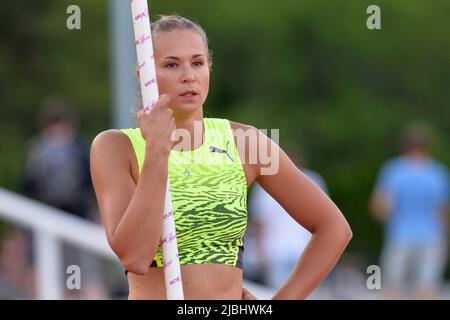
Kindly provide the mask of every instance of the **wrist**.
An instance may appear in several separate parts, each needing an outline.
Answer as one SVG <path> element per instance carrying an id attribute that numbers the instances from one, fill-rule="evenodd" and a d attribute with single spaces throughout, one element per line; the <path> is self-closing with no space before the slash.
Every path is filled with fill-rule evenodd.
<path id="1" fill-rule="evenodd" d="M 168 158 L 170 154 L 170 146 L 165 146 L 155 143 L 153 143 L 149 142 L 151 143 L 147 143 L 145 151 L 146 158 L 148 156 L 153 158 L 157 157 Z"/>

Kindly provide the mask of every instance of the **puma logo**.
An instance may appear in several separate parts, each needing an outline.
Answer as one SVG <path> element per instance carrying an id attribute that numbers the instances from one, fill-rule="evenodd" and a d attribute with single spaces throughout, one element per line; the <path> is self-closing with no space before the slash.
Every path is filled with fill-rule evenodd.
<path id="1" fill-rule="evenodd" d="M 228 148 L 230 141 L 227 141 L 227 143 L 226 150 L 221 149 L 214 146 L 210 146 L 209 148 L 211 152 L 224 153 L 227 155 L 230 160 L 234 162 L 233 158 L 229 155 L 228 150 Z"/>

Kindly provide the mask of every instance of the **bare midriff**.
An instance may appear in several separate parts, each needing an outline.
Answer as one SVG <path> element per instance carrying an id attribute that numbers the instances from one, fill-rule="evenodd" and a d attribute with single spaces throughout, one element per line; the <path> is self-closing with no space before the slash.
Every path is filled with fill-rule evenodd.
<path id="1" fill-rule="evenodd" d="M 181 266 L 184 296 L 185 300 L 238 300 L 242 299 L 242 269 L 230 265 L 220 264 L 189 264 Z M 129 300 L 162 300 L 166 299 L 166 290 L 164 280 L 164 273 L 163 268 L 150 267 L 145 275 L 137 275 L 132 273 L 128 273 L 129 290 Z"/>

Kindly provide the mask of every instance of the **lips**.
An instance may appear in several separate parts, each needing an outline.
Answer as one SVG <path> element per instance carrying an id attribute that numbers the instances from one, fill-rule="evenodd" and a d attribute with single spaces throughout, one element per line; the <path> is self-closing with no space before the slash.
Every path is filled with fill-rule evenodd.
<path id="1" fill-rule="evenodd" d="M 185 97 L 190 97 L 198 95 L 198 93 L 196 91 L 192 90 L 188 90 L 186 91 L 181 94 L 180 95 L 180 96 Z"/>

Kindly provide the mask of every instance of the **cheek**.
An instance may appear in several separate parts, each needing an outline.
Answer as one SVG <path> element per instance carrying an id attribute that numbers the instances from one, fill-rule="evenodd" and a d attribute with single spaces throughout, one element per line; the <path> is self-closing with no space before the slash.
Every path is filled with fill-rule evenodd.
<path id="1" fill-rule="evenodd" d="M 202 81 L 202 87 L 206 94 L 208 92 L 209 88 L 209 80 L 210 82 L 209 72 L 204 75 L 203 74 Z"/>
<path id="2" fill-rule="evenodd" d="M 160 94 L 165 93 L 167 93 L 170 87 L 171 87 L 170 82 L 170 78 L 169 78 L 163 73 L 157 75 L 157 79 L 158 87 Z"/>

